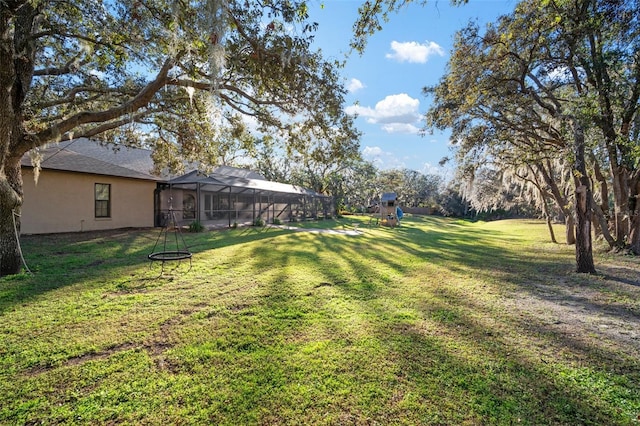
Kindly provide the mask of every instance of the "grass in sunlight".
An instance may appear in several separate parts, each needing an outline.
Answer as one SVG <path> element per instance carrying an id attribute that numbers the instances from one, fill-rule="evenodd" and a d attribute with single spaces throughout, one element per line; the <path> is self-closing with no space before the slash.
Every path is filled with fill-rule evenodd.
<path id="1" fill-rule="evenodd" d="M 34 273 L 0 278 L 0 424 L 334 424 L 531 424 L 638 424 L 640 420 L 640 288 L 638 259 L 596 251 L 597 275 L 574 274 L 574 248 L 550 243 L 544 222 L 525 220 L 474 223 L 435 217 L 407 217 L 398 228 L 377 227 L 367 216 L 352 216 L 295 225 L 308 230 L 251 227 L 183 235 L 193 255 L 191 270 L 188 261 L 166 264 L 162 275 L 159 264 L 147 260 L 160 230 L 140 230 L 22 237 L 27 264 Z M 359 234 L 318 232 L 319 228 L 344 231 L 357 229 Z"/>

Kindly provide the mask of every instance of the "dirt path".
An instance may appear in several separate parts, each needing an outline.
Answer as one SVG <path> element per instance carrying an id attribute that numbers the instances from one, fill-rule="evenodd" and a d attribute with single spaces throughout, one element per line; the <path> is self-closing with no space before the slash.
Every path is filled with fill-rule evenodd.
<path id="1" fill-rule="evenodd" d="M 599 275 L 591 276 L 585 281 L 584 277 L 570 275 L 545 282 L 533 282 L 526 289 L 519 289 L 513 298 L 505 302 L 505 307 L 514 314 L 522 318 L 527 329 L 546 335 L 550 335 L 565 345 L 587 351 L 597 349 L 605 350 L 610 353 L 623 353 L 631 357 L 637 357 L 640 352 L 640 269 L 634 268 L 634 264 L 598 266 Z"/>

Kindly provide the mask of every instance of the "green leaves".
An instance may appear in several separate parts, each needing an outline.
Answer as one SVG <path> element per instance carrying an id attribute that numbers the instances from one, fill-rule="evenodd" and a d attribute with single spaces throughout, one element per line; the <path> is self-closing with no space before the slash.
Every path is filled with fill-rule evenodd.
<path id="1" fill-rule="evenodd" d="M 24 101 L 16 97 L 12 112 L 20 122 L 9 126 L 24 132 L 16 135 L 17 158 L 32 147 L 63 138 L 98 137 L 109 142 L 157 147 L 157 160 L 172 167 L 180 165 L 179 159 L 213 164 L 236 157 L 234 150 L 249 151 L 256 138 L 248 133 L 246 122 L 250 118 L 263 134 L 276 134 L 295 151 L 307 139 L 332 140 L 329 151 L 337 158 L 349 157 L 356 151 L 359 135 L 350 116 L 343 112 L 345 89 L 337 72 L 340 62 L 325 60 L 321 53 L 312 49 L 313 36 L 319 24 L 309 21 L 309 10 L 306 1 L 272 0 L 262 3 L 239 1 L 199 0 L 191 2 L 171 2 L 163 0 L 123 0 L 109 1 L 80 0 L 72 2 L 41 1 L 12 11 L 8 23 L 15 24 L 10 33 L 25 56 L 12 84 L 24 94 Z"/>

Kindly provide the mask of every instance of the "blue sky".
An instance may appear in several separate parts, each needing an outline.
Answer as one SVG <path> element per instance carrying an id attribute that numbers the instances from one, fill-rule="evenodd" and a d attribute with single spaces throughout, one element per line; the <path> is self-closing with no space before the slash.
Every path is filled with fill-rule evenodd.
<path id="1" fill-rule="evenodd" d="M 442 169 L 438 164 L 441 158 L 450 154 L 448 132 L 422 136 L 417 133 L 423 125 L 422 117 L 429 106 L 430 100 L 422 94 L 422 87 L 436 84 L 445 71 L 455 32 L 472 20 L 482 24 L 494 21 L 502 14 L 511 12 L 516 4 L 516 0 L 470 0 L 467 5 L 452 7 L 447 0 L 434 0 L 423 6 L 413 4 L 392 15 L 390 21 L 383 25 L 383 30 L 370 38 L 363 56 L 353 53 L 341 73 L 350 91 L 347 100 L 347 112 L 358 113 L 357 126 L 362 131 L 361 150 L 364 158 L 372 162 L 380 169 L 406 168 L 426 173 L 439 173 L 451 178 L 451 171 Z M 326 56 L 340 58 L 349 49 L 348 44 L 361 0 L 316 0 L 311 2 L 310 19 L 320 24 L 315 40 L 317 47 L 321 48 Z"/>

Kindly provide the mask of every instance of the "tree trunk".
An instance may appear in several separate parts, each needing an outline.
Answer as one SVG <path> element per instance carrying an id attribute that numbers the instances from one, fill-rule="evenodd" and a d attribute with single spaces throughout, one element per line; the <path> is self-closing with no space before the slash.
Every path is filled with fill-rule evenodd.
<path id="1" fill-rule="evenodd" d="M 629 217 L 627 214 L 628 208 L 629 190 L 627 180 L 627 173 L 624 167 L 617 167 L 618 173 L 613 180 L 614 182 L 619 181 L 618 185 L 614 184 L 614 188 L 618 188 L 615 192 L 615 201 L 616 232 L 616 243 L 622 248 L 629 236 Z"/>
<path id="2" fill-rule="evenodd" d="M 557 242 L 553 228 L 552 222 L 552 218 L 547 214 L 546 215 L 546 222 L 549 230 L 551 241 L 555 244 L 557 244 Z"/>
<path id="3" fill-rule="evenodd" d="M 18 241 L 16 237 L 20 231 L 20 220 L 19 215 L 22 202 L 22 180 L 19 161 L 16 165 L 14 161 L 14 164 L 5 166 L 5 171 L 4 176 L 0 173 L 0 276 L 10 275 L 19 273 L 21 269 L 21 260 Z"/>
<path id="4" fill-rule="evenodd" d="M 630 236 L 630 251 L 639 256 L 640 254 L 640 209 L 636 207 L 635 214 L 631 217 L 632 225 L 632 230 Z"/>
<path id="5" fill-rule="evenodd" d="M 605 215 L 602 210 L 600 206 L 593 202 L 592 206 L 594 211 L 594 217 L 597 222 L 594 224 L 599 224 L 600 228 L 600 232 L 603 237 L 608 243 L 610 248 L 612 249 L 616 246 L 616 242 L 612 236 L 610 232 L 608 227 L 609 223 L 607 220 Z"/>
<path id="6" fill-rule="evenodd" d="M 551 240 L 554 244 L 558 244 L 558 241 L 556 241 L 556 235 L 553 231 L 553 225 L 551 222 L 551 213 L 549 213 L 549 207 L 547 204 L 547 198 L 543 193 L 542 195 L 542 207 L 544 211 L 544 214 L 547 219 L 547 226 L 549 229 L 549 235 L 551 236 Z M 543 192 L 539 189 L 541 193 Z"/>
<path id="7" fill-rule="evenodd" d="M 588 185 L 584 185 L 584 182 L 580 182 L 575 191 L 576 203 L 576 215 L 577 219 L 576 236 L 576 271 L 580 273 L 596 273 L 593 260 L 592 251 L 591 224 L 591 218 L 589 198 L 589 190 Z"/>
<path id="8" fill-rule="evenodd" d="M 547 160 L 545 164 L 541 162 L 536 164 L 537 169 L 540 173 L 548 187 L 553 198 L 559 208 L 565 216 L 565 223 L 566 231 L 565 236 L 567 245 L 571 245 L 575 244 L 575 221 L 571 211 L 568 207 L 569 203 L 567 199 L 563 194 L 558 186 L 557 182 L 553 176 L 553 168 L 550 161 Z"/>
<path id="9" fill-rule="evenodd" d="M 637 174 L 632 185 L 630 185 L 632 189 L 630 193 L 629 204 L 629 211 L 631 226 L 629 242 L 629 247 L 632 252 L 637 255 L 640 255 L 640 176 Z"/>
<path id="10" fill-rule="evenodd" d="M 591 208 L 592 196 L 589 177 L 587 177 L 585 159 L 585 140 L 582 126 L 575 120 L 573 124 L 574 130 L 575 167 L 574 171 L 575 187 L 575 206 L 577 227 L 576 230 L 576 272 L 581 273 L 596 273 L 593 260 L 592 249 L 591 220 Z"/>
<path id="11" fill-rule="evenodd" d="M 576 244 L 575 220 L 574 215 L 570 214 L 565 216 L 565 229 L 566 245 L 572 245 Z"/>
<path id="12" fill-rule="evenodd" d="M 542 205 L 550 235 L 551 240 L 555 245 L 557 242 L 553 228 L 552 221 L 551 213 L 549 212 L 549 208 L 547 202 L 547 196 L 543 190 L 541 189 L 539 185 L 536 185 L 542 197 Z"/>
<path id="13" fill-rule="evenodd" d="M 4 204 L 4 199 L 2 199 L 0 207 L 0 277 L 19 273 L 21 269 L 21 260 L 19 252 L 18 243 L 15 236 L 13 221 L 13 210 L 7 210 Z"/>
<path id="14" fill-rule="evenodd" d="M 613 228 L 615 237 L 616 245 L 621 248 L 624 246 L 625 241 L 628 237 L 629 227 L 628 217 L 626 213 L 627 209 L 628 195 L 629 193 L 626 178 L 625 168 L 619 164 L 619 152 L 615 145 L 614 141 L 607 139 L 606 141 L 609 158 L 611 178 L 613 194 L 614 209 L 613 214 Z"/>
<path id="15" fill-rule="evenodd" d="M 596 225 L 596 234 L 597 236 L 598 229 L 609 245 L 610 249 L 612 249 L 618 244 L 610 233 L 609 222 L 610 215 L 609 206 L 609 191 L 606 177 L 602 173 L 599 162 L 592 152 L 591 157 L 595 178 L 600 186 L 600 204 L 595 203 L 594 199 L 592 206 L 594 210 L 594 225 Z"/>
<path id="16" fill-rule="evenodd" d="M 591 160 L 593 165 L 594 175 L 600 186 L 600 208 L 602 212 L 604 218 L 606 219 L 610 216 L 609 205 L 609 191 L 607 182 L 606 178 L 603 174 L 599 163 L 595 155 L 591 154 Z"/>

